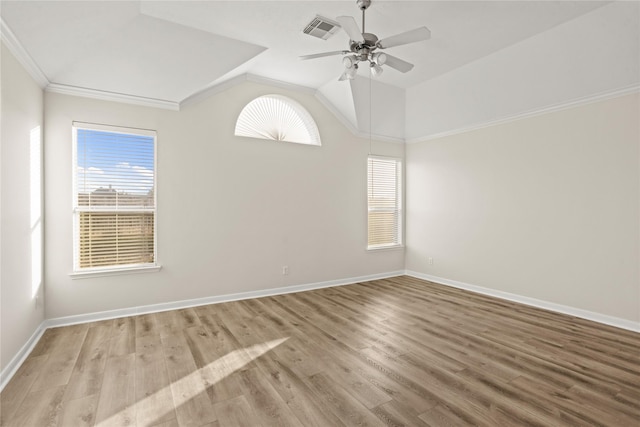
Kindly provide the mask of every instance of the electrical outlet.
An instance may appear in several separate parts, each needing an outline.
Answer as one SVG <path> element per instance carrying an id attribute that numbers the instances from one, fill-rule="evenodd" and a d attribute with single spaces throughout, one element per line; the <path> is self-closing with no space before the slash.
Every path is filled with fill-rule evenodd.
<path id="1" fill-rule="evenodd" d="M 434 265 L 434 261 L 432 257 L 428 257 L 428 265 Z"/>
<path id="2" fill-rule="evenodd" d="M 287 266 L 283 266 L 282 269 L 282 275 L 289 275 L 289 267 Z"/>

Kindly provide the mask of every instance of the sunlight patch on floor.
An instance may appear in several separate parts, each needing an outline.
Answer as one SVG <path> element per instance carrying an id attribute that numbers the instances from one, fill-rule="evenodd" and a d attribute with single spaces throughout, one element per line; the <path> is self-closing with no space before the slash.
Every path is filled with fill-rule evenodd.
<path id="1" fill-rule="evenodd" d="M 253 345 L 239 350 L 235 350 L 186 376 L 151 395 L 122 410 L 103 420 L 98 420 L 96 427 L 110 427 L 118 423 L 121 413 L 126 412 L 130 414 L 143 413 L 146 406 L 151 405 L 157 395 L 169 389 L 173 395 L 174 408 L 179 407 L 201 393 L 205 392 L 207 388 L 227 377 L 276 347 L 287 341 L 288 337 Z M 159 419 L 174 409 L 173 407 L 164 412 L 156 414 L 155 419 Z"/>

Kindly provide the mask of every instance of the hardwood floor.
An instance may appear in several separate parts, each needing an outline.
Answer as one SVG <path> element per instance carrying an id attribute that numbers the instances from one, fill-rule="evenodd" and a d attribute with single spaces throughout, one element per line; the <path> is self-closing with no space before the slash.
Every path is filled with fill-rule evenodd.
<path id="1" fill-rule="evenodd" d="M 640 426 L 640 334 L 402 276 L 396 278 L 306 292 L 185 309 L 47 330 L 26 361 L 0 395 L 2 426 L 315 426 L 389 425 L 396 426 L 522 426 Z"/>

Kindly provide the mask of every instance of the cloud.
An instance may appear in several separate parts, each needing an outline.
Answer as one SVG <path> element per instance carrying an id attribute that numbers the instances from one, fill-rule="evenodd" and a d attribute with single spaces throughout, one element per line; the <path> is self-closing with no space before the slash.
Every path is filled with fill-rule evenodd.
<path id="1" fill-rule="evenodd" d="M 77 179 L 78 191 L 81 193 L 90 193 L 100 188 L 112 188 L 120 192 L 135 194 L 146 194 L 154 187 L 154 170 L 140 166 L 133 166 L 127 162 L 120 162 L 110 168 L 86 167 L 77 166 Z"/>

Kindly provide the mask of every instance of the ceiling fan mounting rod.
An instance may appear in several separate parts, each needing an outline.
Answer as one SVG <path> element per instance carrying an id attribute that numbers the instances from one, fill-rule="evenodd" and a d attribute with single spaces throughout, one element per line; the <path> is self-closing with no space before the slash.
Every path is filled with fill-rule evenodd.
<path id="1" fill-rule="evenodd" d="M 365 12 L 371 4 L 371 0 L 358 0 L 356 1 L 357 5 L 362 12 L 362 33 L 365 33 Z"/>

